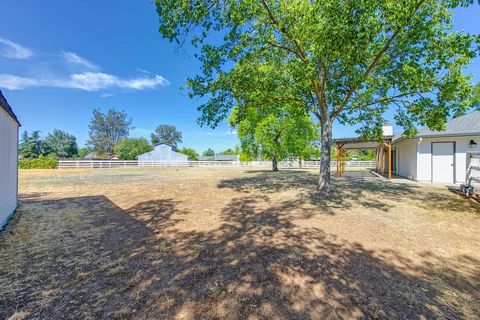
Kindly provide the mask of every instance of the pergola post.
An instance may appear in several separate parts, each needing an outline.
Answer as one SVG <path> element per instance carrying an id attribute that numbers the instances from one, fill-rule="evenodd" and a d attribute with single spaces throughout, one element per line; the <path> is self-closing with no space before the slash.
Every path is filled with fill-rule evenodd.
<path id="1" fill-rule="evenodd" d="M 388 179 L 391 180 L 392 178 L 392 146 L 391 142 L 388 142 Z"/>
<path id="2" fill-rule="evenodd" d="M 376 168 L 376 172 L 378 175 L 379 171 L 379 149 L 378 145 L 375 149 L 375 154 Z"/>
<path id="3" fill-rule="evenodd" d="M 382 174 L 385 178 L 386 174 L 386 172 L 385 167 L 386 163 L 385 159 L 386 161 L 386 150 L 384 145 L 382 145 Z"/>

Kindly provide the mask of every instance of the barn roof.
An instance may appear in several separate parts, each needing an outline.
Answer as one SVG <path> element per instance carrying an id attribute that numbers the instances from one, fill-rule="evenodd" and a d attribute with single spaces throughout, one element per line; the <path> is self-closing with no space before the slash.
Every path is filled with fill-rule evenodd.
<path id="1" fill-rule="evenodd" d="M 3 95 L 3 94 L 0 89 L 0 108 L 2 108 L 20 127 L 20 124 L 17 118 L 12 109 L 8 103 L 6 99 Z"/>

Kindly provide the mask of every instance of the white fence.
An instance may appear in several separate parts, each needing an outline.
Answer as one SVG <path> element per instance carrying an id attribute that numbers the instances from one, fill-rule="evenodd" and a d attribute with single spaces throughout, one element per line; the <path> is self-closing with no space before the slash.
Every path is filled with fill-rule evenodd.
<path id="1" fill-rule="evenodd" d="M 271 166 L 271 161 L 253 161 L 249 162 L 231 161 L 193 161 L 177 162 L 155 161 L 144 161 L 98 160 L 59 160 L 59 168 L 107 168 L 130 167 L 188 167 L 221 166 L 260 166 L 267 167 Z M 375 161 L 346 161 L 345 163 L 347 167 L 364 167 L 371 168 L 375 166 Z M 279 163 L 279 167 L 287 168 L 290 167 L 300 167 L 299 162 L 297 161 L 283 161 Z M 320 167 L 320 161 L 302 161 L 302 167 Z M 331 161 L 331 166 L 336 167 L 336 161 Z"/>

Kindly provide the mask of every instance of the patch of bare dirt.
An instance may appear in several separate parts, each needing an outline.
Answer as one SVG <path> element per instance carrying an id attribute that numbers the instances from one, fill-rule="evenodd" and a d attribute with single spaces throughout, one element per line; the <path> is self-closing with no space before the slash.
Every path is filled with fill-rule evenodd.
<path id="1" fill-rule="evenodd" d="M 22 171 L 20 175 L 21 204 L 14 218 L 0 234 L 0 318 L 92 319 L 107 318 L 130 319 L 326 319 L 330 318 L 417 319 L 445 318 L 452 319 L 477 319 L 480 312 L 480 207 L 473 202 L 451 193 L 447 189 L 414 183 L 394 183 L 347 178 L 335 179 L 332 195 L 326 197 L 315 192 L 316 172 L 307 170 L 286 170 L 278 173 L 232 168 L 151 169 Z"/>

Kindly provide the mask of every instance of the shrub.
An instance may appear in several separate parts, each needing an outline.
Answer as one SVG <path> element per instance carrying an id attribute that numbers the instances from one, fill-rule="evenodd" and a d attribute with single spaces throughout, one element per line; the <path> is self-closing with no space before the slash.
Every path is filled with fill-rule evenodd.
<path id="1" fill-rule="evenodd" d="M 19 160 L 19 168 L 22 169 L 54 169 L 58 167 L 58 159 L 57 159 L 53 157 L 40 157 L 36 159 L 25 159 Z"/>

